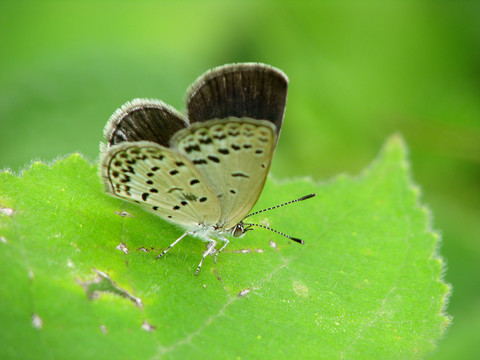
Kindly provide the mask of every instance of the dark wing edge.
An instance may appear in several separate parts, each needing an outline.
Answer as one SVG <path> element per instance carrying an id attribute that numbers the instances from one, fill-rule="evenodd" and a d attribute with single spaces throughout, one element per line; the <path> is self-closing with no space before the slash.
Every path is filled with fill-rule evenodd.
<path id="1" fill-rule="evenodd" d="M 163 146 L 168 147 L 170 139 L 176 132 L 188 126 L 188 120 L 184 115 L 169 105 L 159 100 L 137 98 L 125 103 L 118 109 L 113 114 L 108 121 L 103 132 L 106 143 L 100 143 L 100 152 L 102 153 L 109 147 L 123 142 L 146 141 L 151 141 Z"/>
<path id="2" fill-rule="evenodd" d="M 213 119 L 221 119 L 231 117 L 241 118 L 246 117 L 259 120 L 267 120 L 275 124 L 278 138 L 282 124 L 285 110 L 289 78 L 279 69 L 262 63 L 237 63 L 220 66 L 208 71 L 199 77 L 189 88 L 186 96 L 187 112 L 190 123 L 207 121 Z"/>

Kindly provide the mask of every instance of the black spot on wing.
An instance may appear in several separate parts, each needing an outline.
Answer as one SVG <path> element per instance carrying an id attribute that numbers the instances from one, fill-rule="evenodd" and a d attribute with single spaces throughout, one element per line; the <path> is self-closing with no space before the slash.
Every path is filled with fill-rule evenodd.
<path id="1" fill-rule="evenodd" d="M 179 191 L 183 191 L 183 189 L 178 187 L 174 187 L 170 188 L 167 192 L 168 193 L 172 193 L 172 192 L 177 190 Z"/>
<path id="2" fill-rule="evenodd" d="M 188 154 L 194 151 L 198 152 L 200 151 L 200 147 L 197 145 L 192 145 L 184 147 L 184 151 Z"/>
<path id="3" fill-rule="evenodd" d="M 130 166 L 127 166 L 127 168 L 122 168 L 122 172 L 127 173 L 129 173 L 136 174 L 132 166 L 128 165 Z"/>
<path id="4" fill-rule="evenodd" d="M 217 134 L 213 135 L 213 138 L 218 140 L 222 140 L 226 138 L 227 136 L 224 134 Z"/>
<path id="5" fill-rule="evenodd" d="M 199 143 L 202 144 L 210 144 L 212 143 L 212 139 L 210 137 L 206 137 L 208 138 L 199 139 Z"/>
<path id="6" fill-rule="evenodd" d="M 210 155 L 206 157 L 213 162 L 218 163 L 220 162 L 220 159 L 219 158 L 215 156 Z"/>

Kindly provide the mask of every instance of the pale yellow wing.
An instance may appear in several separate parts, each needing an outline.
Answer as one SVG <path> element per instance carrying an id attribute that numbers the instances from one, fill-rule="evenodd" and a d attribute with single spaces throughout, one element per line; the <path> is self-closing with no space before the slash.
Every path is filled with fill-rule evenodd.
<path id="1" fill-rule="evenodd" d="M 172 137 L 171 147 L 190 160 L 209 185 L 220 202 L 221 214 L 219 225 L 221 229 L 230 229 L 244 218 L 256 203 L 262 191 L 270 166 L 276 141 L 276 132 L 275 125 L 268 121 L 258 120 L 247 118 L 229 118 L 221 120 L 217 119 L 194 124 L 188 128 L 181 130 Z"/>
<path id="2" fill-rule="evenodd" d="M 148 210 L 171 222 L 181 225 L 188 229 L 193 229 L 200 224 L 214 225 L 219 221 L 221 213 L 220 204 L 205 178 L 189 160 L 174 150 L 170 149 L 149 141 L 141 141 L 137 142 L 126 142 L 107 148 L 101 155 L 99 172 L 103 179 L 107 192 L 123 199 L 137 203 Z"/>

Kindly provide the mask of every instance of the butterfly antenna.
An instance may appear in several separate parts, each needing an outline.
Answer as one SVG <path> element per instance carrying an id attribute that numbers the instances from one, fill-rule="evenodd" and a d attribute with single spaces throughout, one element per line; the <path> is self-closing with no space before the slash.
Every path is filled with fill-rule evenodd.
<path id="1" fill-rule="evenodd" d="M 268 208 L 252 213 L 246 216 L 245 218 L 267 211 L 275 209 L 290 204 L 300 201 L 302 201 L 313 197 L 317 195 L 314 193 L 307 195 L 302 197 L 285 203 Z M 246 231 L 250 227 L 254 226 L 263 228 L 269 230 L 285 237 L 298 243 L 303 244 L 304 244 L 304 241 L 298 238 L 293 237 L 264 225 L 251 223 L 245 223 L 243 224 L 247 226 Z"/>
<path id="2" fill-rule="evenodd" d="M 249 214 L 243 219 L 245 219 L 249 217 L 263 212 L 268 211 L 291 204 L 296 202 L 305 200 L 313 197 L 317 195 L 315 193 L 311 193 L 313 194 L 310 194 L 294 200 L 278 205 L 268 208 Z"/>
<path id="3" fill-rule="evenodd" d="M 304 244 L 304 241 L 298 238 L 293 237 L 281 232 L 264 225 L 251 223 L 244 223 L 244 225 L 246 225 L 249 227 L 254 226 L 263 228 L 271 231 L 281 235 L 289 239 L 301 244 Z M 248 229 L 249 228 L 245 229 L 248 230 Z"/>

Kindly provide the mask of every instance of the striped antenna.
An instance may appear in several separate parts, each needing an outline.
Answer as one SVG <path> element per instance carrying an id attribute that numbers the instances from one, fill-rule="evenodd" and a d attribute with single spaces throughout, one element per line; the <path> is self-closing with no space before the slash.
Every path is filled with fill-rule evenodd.
<path id="1" fill-rule="evenodd" d="M 247 226 L 244 230 L 251 230 L 250 227 L 254 226 L 263 228 L 269 230 L 285 237 L 298 243 L 303 244 L 304 244 L 304 241 L 298 238 L 293 237 L 264 225 L 251 223 L 242 223 Z M 244 219 L 249 217 L 260 213 L 278 208 L 290 204 L 300 201 L 302 201 L 313 197 L 317 194 L 313 193 L 302 197 L 285 203 L 268 208 L 252 213 L 246 216 Z"/>
<path id="2" fill-rule="evenodd" d="M 246 225 L 249 227 L 254 226 L 263 228 L 271 231 L 281 235 L 289 239 L 304 245 L 304 241 L 298 238 L 293 237 L 281 232 L 264 225 L 251 223 L 244 223 L 244 225 Z M 244 229 L 247 230 L 249 230 L 249 228 Z"/>
<path id="3" fill-rule="evenodd" d="M 248 215 L 243 219 L 245 219 L 249 217 L 260 213 L 278 208 L 290 204 L 300 201 L 302 201 L 313 197 L 317 195 L 314 193 L 311 194 L 307 195 L 297 199 L 278 205 L 268 208 L 252 213 Z"/>

